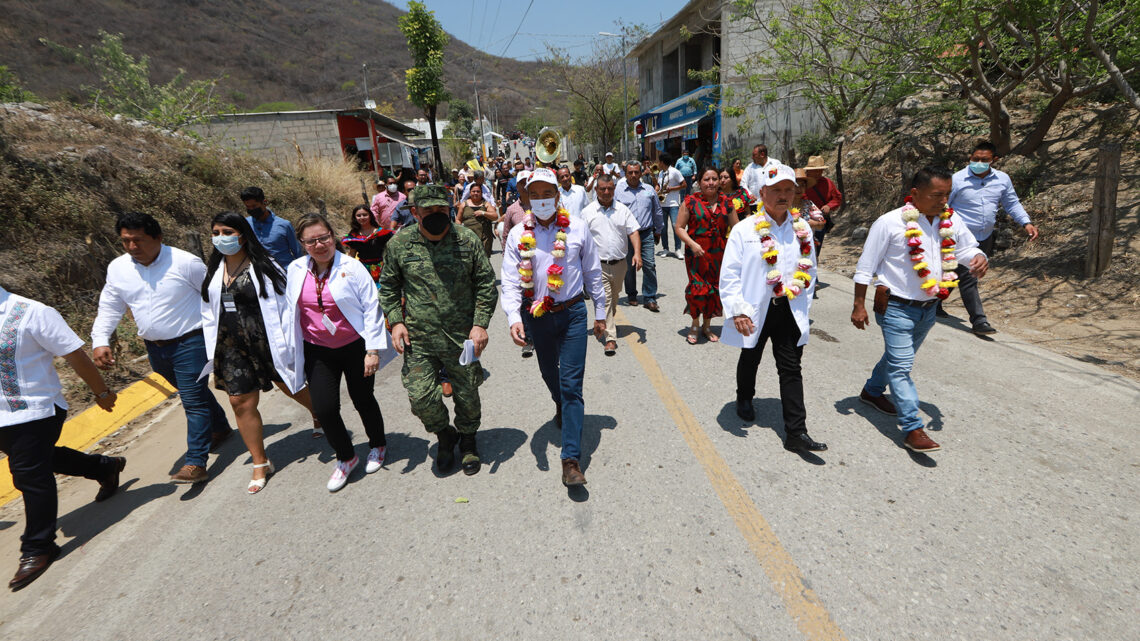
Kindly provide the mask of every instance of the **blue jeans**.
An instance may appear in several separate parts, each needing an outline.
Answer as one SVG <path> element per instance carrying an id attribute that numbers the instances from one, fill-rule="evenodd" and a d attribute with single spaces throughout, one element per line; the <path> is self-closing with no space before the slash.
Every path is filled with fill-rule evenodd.
<path id="1" fill-rule="evenodd" d="M 673 226 L 676 222 L 679 206 L 674 206 L 670 207 L 662 207 L 663 214 L 665 221 L 665 227 L 662 233 L 662 246 L 664 251 L 668 251 L 669 242 L 668 241 L 670 231 L 673 230 Z M 682 246 L 680 238 L 674 233 L 674 243 L 675 251 L 680 251 Z"/>
<path id="2" fill-rule="evenodd" d="M 642 297 L 645 302 L 655 302 L 657 295 L 657 276 L 655 271 L 654 248 L 655 241 L 652 228 L 641 230 L 640 237 L 640 249 L 642 261 L 643 286 Z M 625 278 L 625 288 L 627 295 L 631 300 L 636 299 L 637 295 L 636 275 L 637 271 L 633 268 L 632 259 L 634 252 L 632 242 L 627 240 L 627 272 Z"/>
<path id="3" fill-rule="evenodd" d="M 151 368 L 178 390 L 187 419 L 187 449 L 184 464 L 205 467 L 211 444 L 212 433 L 225 434 L 231 430 L 224 412 L 209 388 L 209 376 L 198 380 L 207 362 L 203 335 L 199 334 L 172 344 L 161 346 L 149 341 L 145 342 Z"/>
<path id="4" fill-rule="evenodd" d="M 588 334 L 587 327 L 587 306 L 582 300 L 572 306 L 557 313 L 547 313 L 538 318 L 530 318 L 528 331 L 532 333 L 541 374 L 554 402 L 562 410 L 562 459 L 579 459 L 581 454 L 580 447 L 582 429 L 584 418 L 583 383 Z"/>
<path id="5" fill-rule="evenodd" d="M 893 401 L 898 413 L 898 426 L 907 432 L 924 427 L 923 421 L 919 414 L 919 402 L 917 390 L 910 374 L 912 369 L 916 353 L 935 322 L 936 306 L 931 306 L 924 309 L 890 301 L 885 313 L 876 315 L 876 321 L 881 328 L 885 344 L 885 352 L 865 384 L 866 391 L 873 396 L 881 396 L 889 384 Z"/>

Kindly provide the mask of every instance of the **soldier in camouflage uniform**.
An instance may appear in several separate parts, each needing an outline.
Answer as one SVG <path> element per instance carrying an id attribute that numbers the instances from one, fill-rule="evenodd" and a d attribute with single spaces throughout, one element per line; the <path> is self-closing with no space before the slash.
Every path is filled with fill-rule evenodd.
<path id="1" fill-rule="evenodd" d="M 478 357 L 489 340 L 486 330 L 498 301 L 495 274 L 475 233 L 450 221 L 446 188 L 433 184 L 417 186 L 414 191 L 416 225 L 402 229 L 388 244 L 380 280 L 380 302 L 387 315 L 395 348 L 405 355 L 401 378 L 410 400 L 412 411 L 438 439 L 437 469 L 446 473 L 454 464 L 454 449 L 458 442 L 463 472 L 471 476 L 481 469 L 475 438 L 482 412 L 478 389 L 484 378 L 478 360 L 464 367 L 458 364 L 464 340 L 472 339 Z M 456 418 L 452 428 L 442 397 L 439 373 L 445 366 L 452 384 Z"/>

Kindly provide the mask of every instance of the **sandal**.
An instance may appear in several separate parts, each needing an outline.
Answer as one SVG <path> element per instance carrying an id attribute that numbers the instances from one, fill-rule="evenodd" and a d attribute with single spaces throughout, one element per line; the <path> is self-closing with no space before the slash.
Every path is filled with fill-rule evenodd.
<path id="1" fill-rule="evenodd" d="M 252 479 L 247 487 L 248 494 L 255 494 L 263 490 L 267 483 L 269 478 L 275 473 L 275 468 L 272 463 L 273 462 L 267 460 L 267 462 L 262 464 L 254 464 L 252 468 L 269 468 L 266 476 L 260 479 Z"/>
<path id="2" fill-rule="evenodd" d="M 712 332 L 710 328 L 706 328 L 702 330 L 702 331 L 706 338 L 709 342 L 714 343 L 719 342 L 719 338 L 716 334 Z"/>
<path id="3" fill-rule="evenodd" d="M 698 341 L 698 331 L 695 327 L 689 331 L 686 340 L 690 345 L 696 345 Z"/>

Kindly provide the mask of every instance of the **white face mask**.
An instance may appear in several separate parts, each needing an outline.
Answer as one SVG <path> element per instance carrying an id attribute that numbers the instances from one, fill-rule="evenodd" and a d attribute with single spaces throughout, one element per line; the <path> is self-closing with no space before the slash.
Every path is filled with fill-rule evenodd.
<path id="1" fill-rule="evenodd" d="M 394 183 L 390 184 L 388 184 L 386 188 L 388 192 L 388 193 L 392 194 L 396 193 L 397 189 L 397 185 Z"/>
<path id="2" fill-rule="evenodd" d="M 554 216 L 556 212 L 556 198 L 540 199 L 534 199 L 532 198 L 530 202 L 532 211 L 540 220 L 547 220 Z"/>

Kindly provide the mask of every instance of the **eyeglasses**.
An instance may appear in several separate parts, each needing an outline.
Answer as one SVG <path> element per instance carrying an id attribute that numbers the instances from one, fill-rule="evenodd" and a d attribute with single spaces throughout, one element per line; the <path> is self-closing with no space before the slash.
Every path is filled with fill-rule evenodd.
<path id="1" fill-rule="evenodd" d="M 306 247 L 313 247 L 319 244 L 321 245 L 329 243 L 332 239 L 332 234 L 327 234 L 308 240 L 300 240 L 301 244 Z"/>

